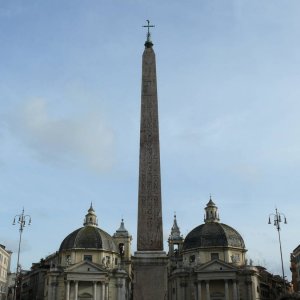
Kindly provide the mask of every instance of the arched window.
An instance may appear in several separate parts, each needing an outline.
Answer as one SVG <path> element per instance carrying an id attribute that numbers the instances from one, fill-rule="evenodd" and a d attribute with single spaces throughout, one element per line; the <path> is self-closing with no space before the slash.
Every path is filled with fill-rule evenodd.
<path id="1" fill-rule="evenodd" d="M 125 252 L 125 248 L 124 243 L 120 243 L 119 246 L 119 252 L 122 258 L 124 256 Z"/>

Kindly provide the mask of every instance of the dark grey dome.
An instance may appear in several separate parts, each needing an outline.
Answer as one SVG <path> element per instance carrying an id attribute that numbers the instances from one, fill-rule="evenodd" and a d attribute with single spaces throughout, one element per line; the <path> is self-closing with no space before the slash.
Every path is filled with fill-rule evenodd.
<path id="1" fill-rule="evenodd" d="M 118 250 L 111 236 L 107 233 L 99 228 L 95 226 L 85 226 L 78 229 L 73 232 L 66 237 L 61 244 L 59 251 L 71 249 L 81 248 L 88 249 L 101 249 L 109 251 L 118 252 Z"/>
<path id="2" fill-rule="evenodd" d="M 239 233 L 234 229 L 228 225 L 216 222 L 208 222 L 197 227 L 192 230 L 185 238 L 183 246 L 183 250 L 188 250 L 197 248 L 220 247 L 228 247 L 245 248 L 245 245 L 243 239 Z"/>

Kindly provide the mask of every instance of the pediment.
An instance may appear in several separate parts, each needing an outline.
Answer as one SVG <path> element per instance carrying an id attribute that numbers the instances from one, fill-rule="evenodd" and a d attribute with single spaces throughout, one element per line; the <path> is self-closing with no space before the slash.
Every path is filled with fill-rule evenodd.
<path id="1" fill-rule="evenodd" d="M 197 266 L 195 269 L 196 272 L 212 272 L 223 271 L 221 272 L 228 271 L 236 271 L 236 268 L 233 266 L 222 261 L 218 260 L 213 260 L 205 264 Z"/>
<path id="2" fill-rule="evenodd" d="M 66 269 L 65 268 L 65 273 L 107 273 L 107 269 L 106 269 L 101 266 L 88 261 L 84 261 L 79 263 L 78 263 L 71 266 Z"/>

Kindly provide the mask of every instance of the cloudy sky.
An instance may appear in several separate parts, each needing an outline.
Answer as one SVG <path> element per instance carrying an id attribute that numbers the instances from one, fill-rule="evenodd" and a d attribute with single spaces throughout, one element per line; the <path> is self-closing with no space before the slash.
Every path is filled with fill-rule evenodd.
<path id="1" fill-rule="evenodd" d="M 157 61 L 160 127 L 164 235 L 167 241 L 175 210 L 181 230 L 184 235 L 203 222 L 204 208 L 211 194 L 219 209 L 221 221 L 237 229 L 242 235 L 248 249 L 248 258 L 276 273 L 281 273 L 278 237 L 275 227 L 267 224 L 269 214 L 274 213 L 276 207 L 287 216 L 288 222 L 281 230 L 285 271 L 290 278 L 289 254 L 300 243 L 299 237 L 300 103 L 300 18 L 300 2 L 296 0 L 195 0 L 187 1 L 101 0 L 50 0 L 0 1 L 0 53 L 1 61 L 0 86 L 0 242 L 13 251 L 12 270 L 15 270 L 18 239 L 18 226 L 12 226 L 13 217 L 24 209 L 32 218 L 32 225 L 24 229 L 21 253 L 21 266 L 27 270 L 35 262 L 57 250 L 65 236 L 82 225 L 84 216 L 92 201 L 98 217 L 100 227 L 111 234 L 117 229 L 123 216 L 127 228 L 133 235 L 133 252 L 136 242 L 138 168 L 141 70 L 141 59 L 146 32 L 143 26 L 149 18 L 155 25 L 152 34 Z"/>

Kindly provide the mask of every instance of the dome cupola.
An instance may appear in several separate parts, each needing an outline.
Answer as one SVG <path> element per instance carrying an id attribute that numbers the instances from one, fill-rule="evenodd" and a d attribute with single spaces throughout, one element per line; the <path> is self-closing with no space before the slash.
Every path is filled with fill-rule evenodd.
<path id="1" fill-rule="evenodd" d="M 205 208 L 206 213 L 204 217 L 204 219 L 205 223 L 212 222 L 219 222 L 220 220 L 218 212 L 218 208 L 212 200 L 211 195 L 209 201 L 207 204 Z"/>
<path id="2" fill-rule="evenodd" d="M 87 214 L 86 213 L 85 219 L 83 225 L 86 226 L 96 226 L 96 227 L 98 226 L 97 217 L 92 205 L 92 202 L 90 206 L 90 207 Z"/>

